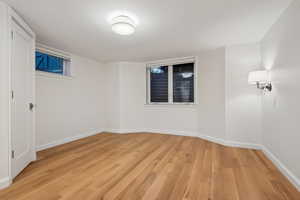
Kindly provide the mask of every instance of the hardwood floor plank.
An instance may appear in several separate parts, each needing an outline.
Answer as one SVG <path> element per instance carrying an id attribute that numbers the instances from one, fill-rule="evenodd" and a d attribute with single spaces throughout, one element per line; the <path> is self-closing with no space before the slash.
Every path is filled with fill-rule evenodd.
<path id="1" fill-rule="evenodd" d="M 231 148 L 209 142 L 198 138 L 160 134 L 142 133 L 126 134 L 102 133 L 66 144 L 38 152 L 38 160 L 26 168 L 14 181 L 12 186 L 0 192 L 0 200 L 115 200 L 252 200 L 300 200 L 300 194 L 292 184 L 282 175 L 271 161 L 267 159 L 261 151 L 235 148 Z"/>

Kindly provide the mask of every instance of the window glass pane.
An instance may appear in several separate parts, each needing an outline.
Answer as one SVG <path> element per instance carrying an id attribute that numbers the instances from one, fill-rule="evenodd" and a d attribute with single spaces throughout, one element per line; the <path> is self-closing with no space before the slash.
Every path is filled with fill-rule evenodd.
<path id="1" fill-rule="evenodd" d="M 65 59 L 49 55 L 44 53 L 38 52 L 36 52 L 36 70 L 37 70 L 54 73 L 63 74 L 63 70 L 64 60 Z"/>
<path id="2" fill-rule="evenodd" d="M 151 98 L 151 102 L 168 102 L 168 66 L 160 66 L 162 67 L 152 68 L 150 70 L 150 88 Z"/>
<path id="3" fill-rule="evenodd" d="M 185 64 L 181 64 L 173 65 L 173 102 L 177 103 L 188 102 L 194 102 L 194 63 L 189 63 Z"/>

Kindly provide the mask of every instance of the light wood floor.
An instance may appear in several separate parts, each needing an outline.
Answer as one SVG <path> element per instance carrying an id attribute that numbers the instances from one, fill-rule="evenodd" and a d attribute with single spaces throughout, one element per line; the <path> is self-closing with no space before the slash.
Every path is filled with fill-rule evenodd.
<path id="1" fill-rule="evenodd" d="M 285 179 L 268 159 L 259 151 L 226 147 L 196 138 L 188 137 L 141 133 L 137 134 L 126 134 L 122 135 L 106 133 L 93 136 L 67 144 L 43 151 L 38 153 L 39 160 L 28 167 L 18 176 L 11 187 L 0 192 L 0 199 L 33 200 L 117 200 L 123 199 L 134 200 L 150 200 L 154 199 L 167 200 L 291 200 L 300 200 L 300 195 L 294 187 Z"/>

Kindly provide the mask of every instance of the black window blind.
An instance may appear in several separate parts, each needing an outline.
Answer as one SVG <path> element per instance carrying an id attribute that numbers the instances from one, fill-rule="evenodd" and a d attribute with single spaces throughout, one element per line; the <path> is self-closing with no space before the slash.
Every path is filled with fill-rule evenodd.
<path id="1" fill-rule="evenodd" d="M 184 64 L 181 64 L 173 65 L 173 102 L 178 103 L 189 103 L 194 102 L 194 63 L 188 63 Z"/>
<path id="2" fill-rule="evenodd" d="M 168 102 L 168 66 L 160 66 L 162 67 L 151 68 L 150 71 L 150 82 L 151 92 L 150 90 L 151 96 L 151 102 L 158 102 L 156 103 L 163 102 Z"/>

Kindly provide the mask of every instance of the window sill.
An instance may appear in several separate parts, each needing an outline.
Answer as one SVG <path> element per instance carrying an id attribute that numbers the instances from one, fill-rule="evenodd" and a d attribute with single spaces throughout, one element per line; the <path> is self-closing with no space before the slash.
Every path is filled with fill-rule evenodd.
<path id="1" fill-rule="evenodd" d="M 63 75 L 52 73 L 40 71 L 35 71 L 36 76 L 47 77 L 47 78 L 62 79 L 67 80 L 71 80 L 75 77 Z"/>
<path id="2" fill-rule="evenodd" d="M 182 108 L 180 107 L 185 108 L 194 108 L 199 105 L 196 103 L 147 103 L 143 105 L 146 107 L 174 107 L 178 108 L 178 107 Z"/>

